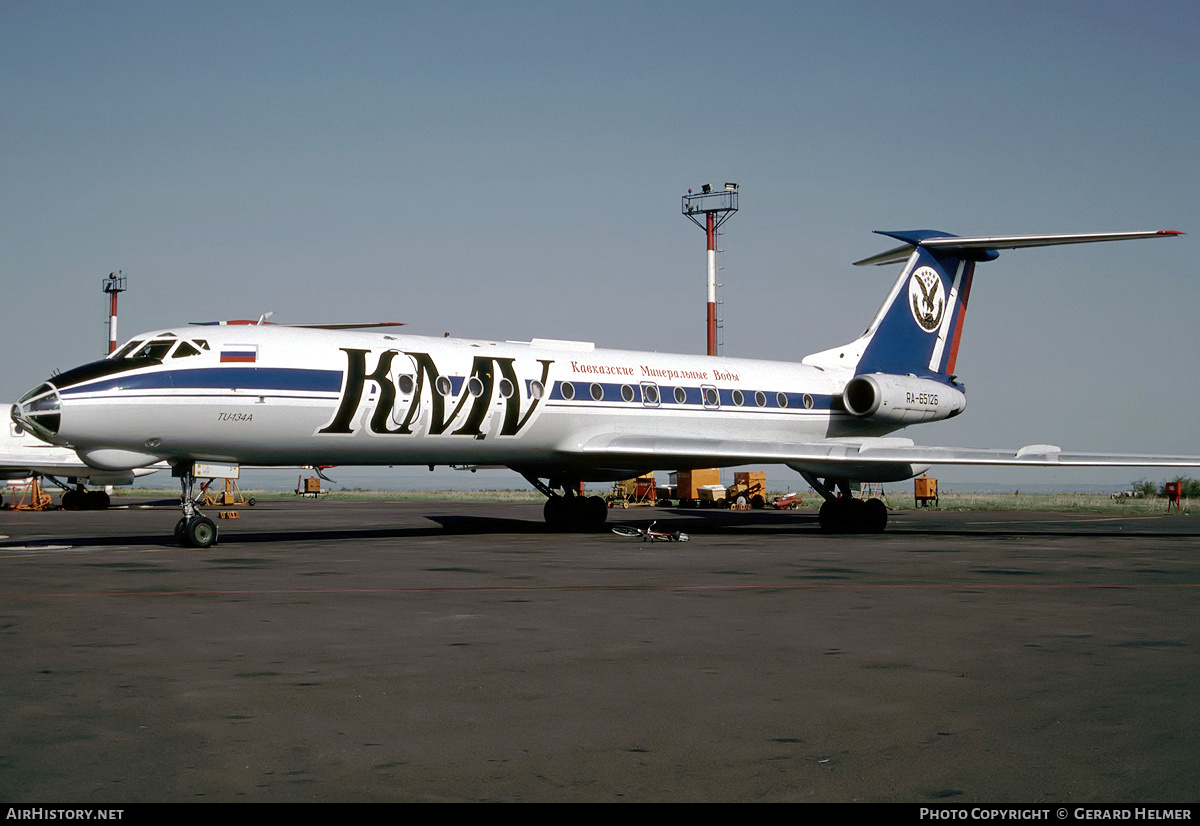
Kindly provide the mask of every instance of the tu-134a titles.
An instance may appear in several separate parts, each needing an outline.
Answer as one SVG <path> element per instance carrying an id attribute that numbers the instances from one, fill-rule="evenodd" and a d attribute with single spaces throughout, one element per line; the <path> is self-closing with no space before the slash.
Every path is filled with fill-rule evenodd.
<path id="1" fill-rule="evenodd" d="M 935 464 L 1169 467 L 1200 467 L 1200 457 L 1070 453 L 1050 444 L 1010 449 L 927 447 L 891 434 L 909 425 L 957 417 L 966 407 L 965 389 L 954 372 L 975 267 L 1008 248 L 1178 236 L 1174 231 L 960 238 L 938 231 L 883 232 L 901 245 L 856 264 L 904 264 L 868 330 L 849 343 L 790 362 L 602 349 L 586 343 L 545 340 L 506 342 L 413 336 L 394 332 L 252 324 L 179 327 L 138 335 L 106 359 L 57 374 L 28 392 L 12 408 L 13 419 L 47 442 L 73 446 L 88 466 L 108 472 L 168 462 L 181 480 L 183 513 L 174 535 L 184 546 L 207 547 L 217 539 L 216 525 L 196 509 L 193 494 L 196 463 L 260 465 L 498 465 L 513 468 L 547 496 L 544 515 L 553 527 L 599 526 L 607 515 L 603 499 L 579 495 L 581 482 L 624 479 L 658 468 L 689 468 L 771 463 L 788 465 L 824 497 L 819 524 L 832 531 L 881 531 L 888 515 L 880 500 L 853 498 L 856 483 L 910 479 Z"/>

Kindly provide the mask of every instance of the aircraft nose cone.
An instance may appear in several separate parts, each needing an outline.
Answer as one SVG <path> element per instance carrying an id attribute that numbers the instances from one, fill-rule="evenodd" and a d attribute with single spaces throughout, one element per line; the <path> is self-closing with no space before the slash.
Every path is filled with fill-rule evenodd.
<path id="1" fill-rule="evenodd" d="M 12 406 L 11 416 L 14 421 L 33 434 L 44 441 L 60 444 L 64 442 L 57 436 L 61 425 L 61 401 L 57 389 L 49 383 L 43 383 L 28 392 Z"/>

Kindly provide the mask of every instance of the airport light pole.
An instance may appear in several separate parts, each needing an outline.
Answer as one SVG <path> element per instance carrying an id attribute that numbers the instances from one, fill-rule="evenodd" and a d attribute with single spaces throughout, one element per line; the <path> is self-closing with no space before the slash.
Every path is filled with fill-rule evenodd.
<path id="1" fill-rule="evenodd" d="M 690 188 L 682 200 L 682 213 L 694 223 L 705 229 L 707 240 L 707 353 L 711 356 L 717 355 L 718 344 L 717 335 L 717 303 L 716 294 L 717 286 L 716 241 L 718 228 L 738 209 L 738 184 L 726 182 L 723 190 L 714 190 L 711 184 L 702 185 L 700 193 L 694 193 Z M 702 224 L 700 216 L 704 218 Z"/>
<path id="2" fill-rule="evenodd" d="M 114 352 L 116 348 L 118 294 L 126 290 L 126 278 L 121 270 L 111 274 L 102 281 L 102 291 L 110 295 L 109 337 L 108 354 Z"/>

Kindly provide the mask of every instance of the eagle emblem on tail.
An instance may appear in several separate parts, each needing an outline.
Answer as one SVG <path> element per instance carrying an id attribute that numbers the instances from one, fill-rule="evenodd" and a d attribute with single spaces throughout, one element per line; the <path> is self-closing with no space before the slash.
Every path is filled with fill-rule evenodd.
<path id="1" fill-rule="evenodd" d="M 909 283 L 909 295 L 912 314 L 919 327 L 927 332 L 935 332 L 940 325 L 946 308 L 946 299 L 943 293 L 943 285 L 940 276 L 930 267 L 921 267 L 912 274 Z"/>

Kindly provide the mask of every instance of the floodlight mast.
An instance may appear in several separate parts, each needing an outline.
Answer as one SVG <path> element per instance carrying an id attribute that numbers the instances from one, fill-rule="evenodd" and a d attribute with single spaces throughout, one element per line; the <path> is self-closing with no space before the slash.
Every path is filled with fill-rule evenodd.
<path id="1" fill-rule="evenodd" d="M 738 208 L 738 183 L 726 183 L 723 190 L 715 191 L 711 184 L 704 184 L 698 194 L 689 189 L 682 199 L 682 213 L 694 223 L 705 229 L 707 238 L 707 353 L 711 356 L 718 355 L 716 293 L 717 285 L 716 244 L 717 230 Z M 699 216 L 704 216 L 703 224 Z"/>
<path id="2" fill-rule="evenodd" d="M 108 277 L 102 280 L 102 290 L 110 295 L 109 337 L 108 354 L 116 350 L 118 294 L 126 290 L 126 278 L 121 270 L 114 273 L 110 273 Z"/>

